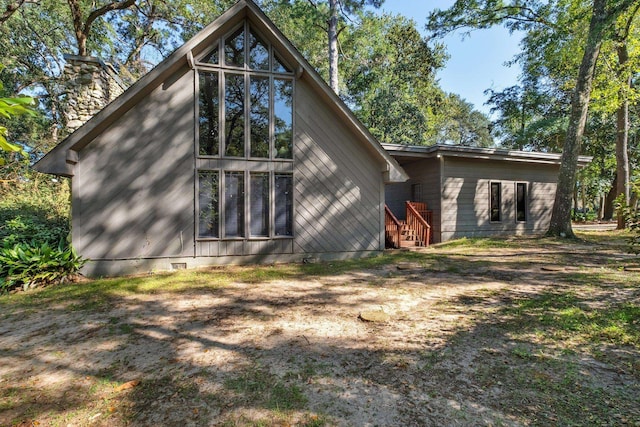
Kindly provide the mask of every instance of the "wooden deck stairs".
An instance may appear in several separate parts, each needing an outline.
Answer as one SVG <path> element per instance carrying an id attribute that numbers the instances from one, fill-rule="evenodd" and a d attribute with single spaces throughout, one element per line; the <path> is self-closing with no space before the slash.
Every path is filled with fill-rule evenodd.
<path id="1" fill-rule="evenodd" d="M 392 248 L 407 248 L 424 247 L 428 246 L 432 241 L 431 225 L 432 221 L 432 212 L 428 210 L 425 203 L 407 201 L 405 204 L 406 210 L 406 220 L 398 220 L 388 207 L 385 204 L 385 230 L 386 246 Z"/>

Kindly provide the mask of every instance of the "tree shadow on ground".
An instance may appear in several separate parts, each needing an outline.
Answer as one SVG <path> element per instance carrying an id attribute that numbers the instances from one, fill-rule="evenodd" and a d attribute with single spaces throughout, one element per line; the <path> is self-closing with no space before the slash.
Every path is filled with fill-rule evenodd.
<path id="1" fill-rule="evenodd" d="M 633 316 L 623 323 L 629 336 L 637 336 L 638 275 L 629 276 L 625 285 L 586 294 L 581 281 L 565 272 L 541 272 L 537 268 L 523 269 L 528 261 L 516 259 L 501 262 L 499 269 L 512 280 L 489 274 L 494 264 L 468 257 L 445 260 L 425 254 L 411 255 L 418 267 L 405 271 L 382 267 L 377 271 L 338 271 L 345 276 L 336 279 L 329 274 L 310 277 L 275 275 L 261 283 L 249 281 L 211 287 L 217 276 L 198 275 L 185 289 L 145 293 L 144 278 L 128 278 L 131 293 L 124 295 L 90 283 L 65 302 L 49 300 L 46 309 L 19 306 L 4 316 L 1 326 L 0 425 L 44 420 L 56 423 L 67 421 L 97 425 L 298 425 L 605 424 L 610 421 L 640 422 L 639 352 L 637 342 L 623 345 L 591 334 L 591 342 L 572 341 L 583 327 L 597 321 L 596 312 L 606 300 L 612 312 Z M 397 313 L 389 323 L 365 323 L 357 319 L 360 309 L 393 305 L 401 294 L 416 299 L 411 311 Z M 163 289 L 171 289 L 181 277 L 168 275 Z M 556 253 L 551 252 L 538 263 L 556 263 Z M 464 274 L 446 271 L 455 264 Z"/>

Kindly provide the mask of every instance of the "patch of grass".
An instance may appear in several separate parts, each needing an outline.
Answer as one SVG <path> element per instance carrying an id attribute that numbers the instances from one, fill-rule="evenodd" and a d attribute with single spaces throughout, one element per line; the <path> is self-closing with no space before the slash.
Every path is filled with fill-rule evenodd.
<path id="1" fill-rule="evenodd" d="M 576 339 L 581 342 L 594 344 L 604 342 L 616 345 L 630 345 L 640 348 L 640 306 L 632 303 L 611 304 L 603 308 L 590 308 L 572 292 L 546 292 L 530 298 L 518 300 L 515 306 L 503 309 L 504 313 L 517 316 L 514 322 L 514 327 L 527 330 L 542 328 L 546 331 L 546 337 L 553 337 L 558 340 Z"/>
<path id="2" fill-rule="evenodd" d="M 297 385 L 283 380 L 272 374 L 262 367 L 257 366 L 246 370 L 235 377 L 226 380 L 224 385 L 228 389 L 235 392 L 239 400 L 246 402 L 250 402 L 254 405 L 259 405 L 271 410 L 284 411 L 298 409 L 303 409 L 307 403 L 307 399 Z"/>

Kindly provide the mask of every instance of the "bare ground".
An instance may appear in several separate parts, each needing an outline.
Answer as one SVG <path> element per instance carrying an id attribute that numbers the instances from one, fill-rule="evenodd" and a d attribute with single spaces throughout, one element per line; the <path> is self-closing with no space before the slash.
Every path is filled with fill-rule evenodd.
<path id="1" fill-rule="evenodd" d="M 638 264 L 615 245 L 523 239 L 507 245 L 444 247 L 411 254 L 387 255 L 389 263 L 332 274 L 333 264 L 325 264 L 326 272 L 285 279 L 235 282 L 222 286 L 208 286 L 206 272 L 200 276 L 201 283 L 186 291 L 159 290 L 79 299 L 70 297 L 41 304 L 2 305 L 0 328 L 0 425 L 118 426 L 123 425 L 198 426 L 202 425 L 411 426 L 469 425 L 640 425 L 640 350 L 634 338 L 640 327 L 638 318 L 625 319 L 621 332 L 589 333 L 588 322 L 598 322 L 597 314 L 623 307 L 633 317 L 640 302 L 640 273 L 622 270 L 622 266 Z M 365 311 L 382 311 L 391 316 L 387 322 L 365 322 L 358 316 Z M 182 280 L 178 273 L 166 280 Z"/>

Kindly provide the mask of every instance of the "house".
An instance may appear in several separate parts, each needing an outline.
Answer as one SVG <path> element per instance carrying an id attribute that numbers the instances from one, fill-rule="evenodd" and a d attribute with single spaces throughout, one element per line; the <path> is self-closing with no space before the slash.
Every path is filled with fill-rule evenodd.
<path id="1" fill-rule="evenodd" d="M 34 166 L 38 171 L 72 178 L 72 240 L 77 252 L 91 261 L 84 268 L 85 275 L 109 275 L 235 263 L 285 262 L 350 258 L 379 253 L 387 246 L 420 246 L 464 236 L 540 233 L 548 227 L 560 160 L 560 155 L 450 146 L 417 147 L 379 144 L 294 47 L 251 0 L 241 0 L 93 116 L 92 106 L 103 106 L 102 95 L 121 92 L 121 85 L 113 85 L 100 70 L 114 71 L 96 58 L 68 57 L 71 78 L 65 106 L 83 106 L 81 111 L 66 115 L 78 128 Z M 92 99 L 69 99 L 83 93 Z"/>
<path id="2" fill-rule="evenodd" d="M 368 255 L 384 250 L 384 185 L 405 181 L 409 177 L 319 76 L 296 49 L 251 0 L 241 0 L 67 137 L 34 166 L 38 171 L 72 178 L 72 241 L 79 254 L 91 260 L 84 272 L 90 275 L 105 275 L 185 268 L 213 264 L 299 261 L 310 258 L 327 260 Z"/>
<path id="3" fill-rule="evenodd" d="M 424 212 L 421 216 L 429 219 L 431 241 L 440 242 L 463 237 L 476 237 L 539 234 L 546 232 L 550 222 L 561 158 L 560 154 L 516 151 L 501 149 L 442 145 L 426 146 L 408 146 L 383 144 L 384 148 L 397 160 L 410 177 L 406 182 L 386 184 L 385 195 L 388 211 L 386 228 L 388 233 L 393 224 L 393 219 L 402 223 L 411 217 L 412 208 L 407 206 L 407 201 L 418 202 Z M 579 156 L 579 166 L 584 167 L 592 160 L 589 156 Z M 397 246 L 415 246 L 414 241 L 403 242 L 396 238 Z"/>

